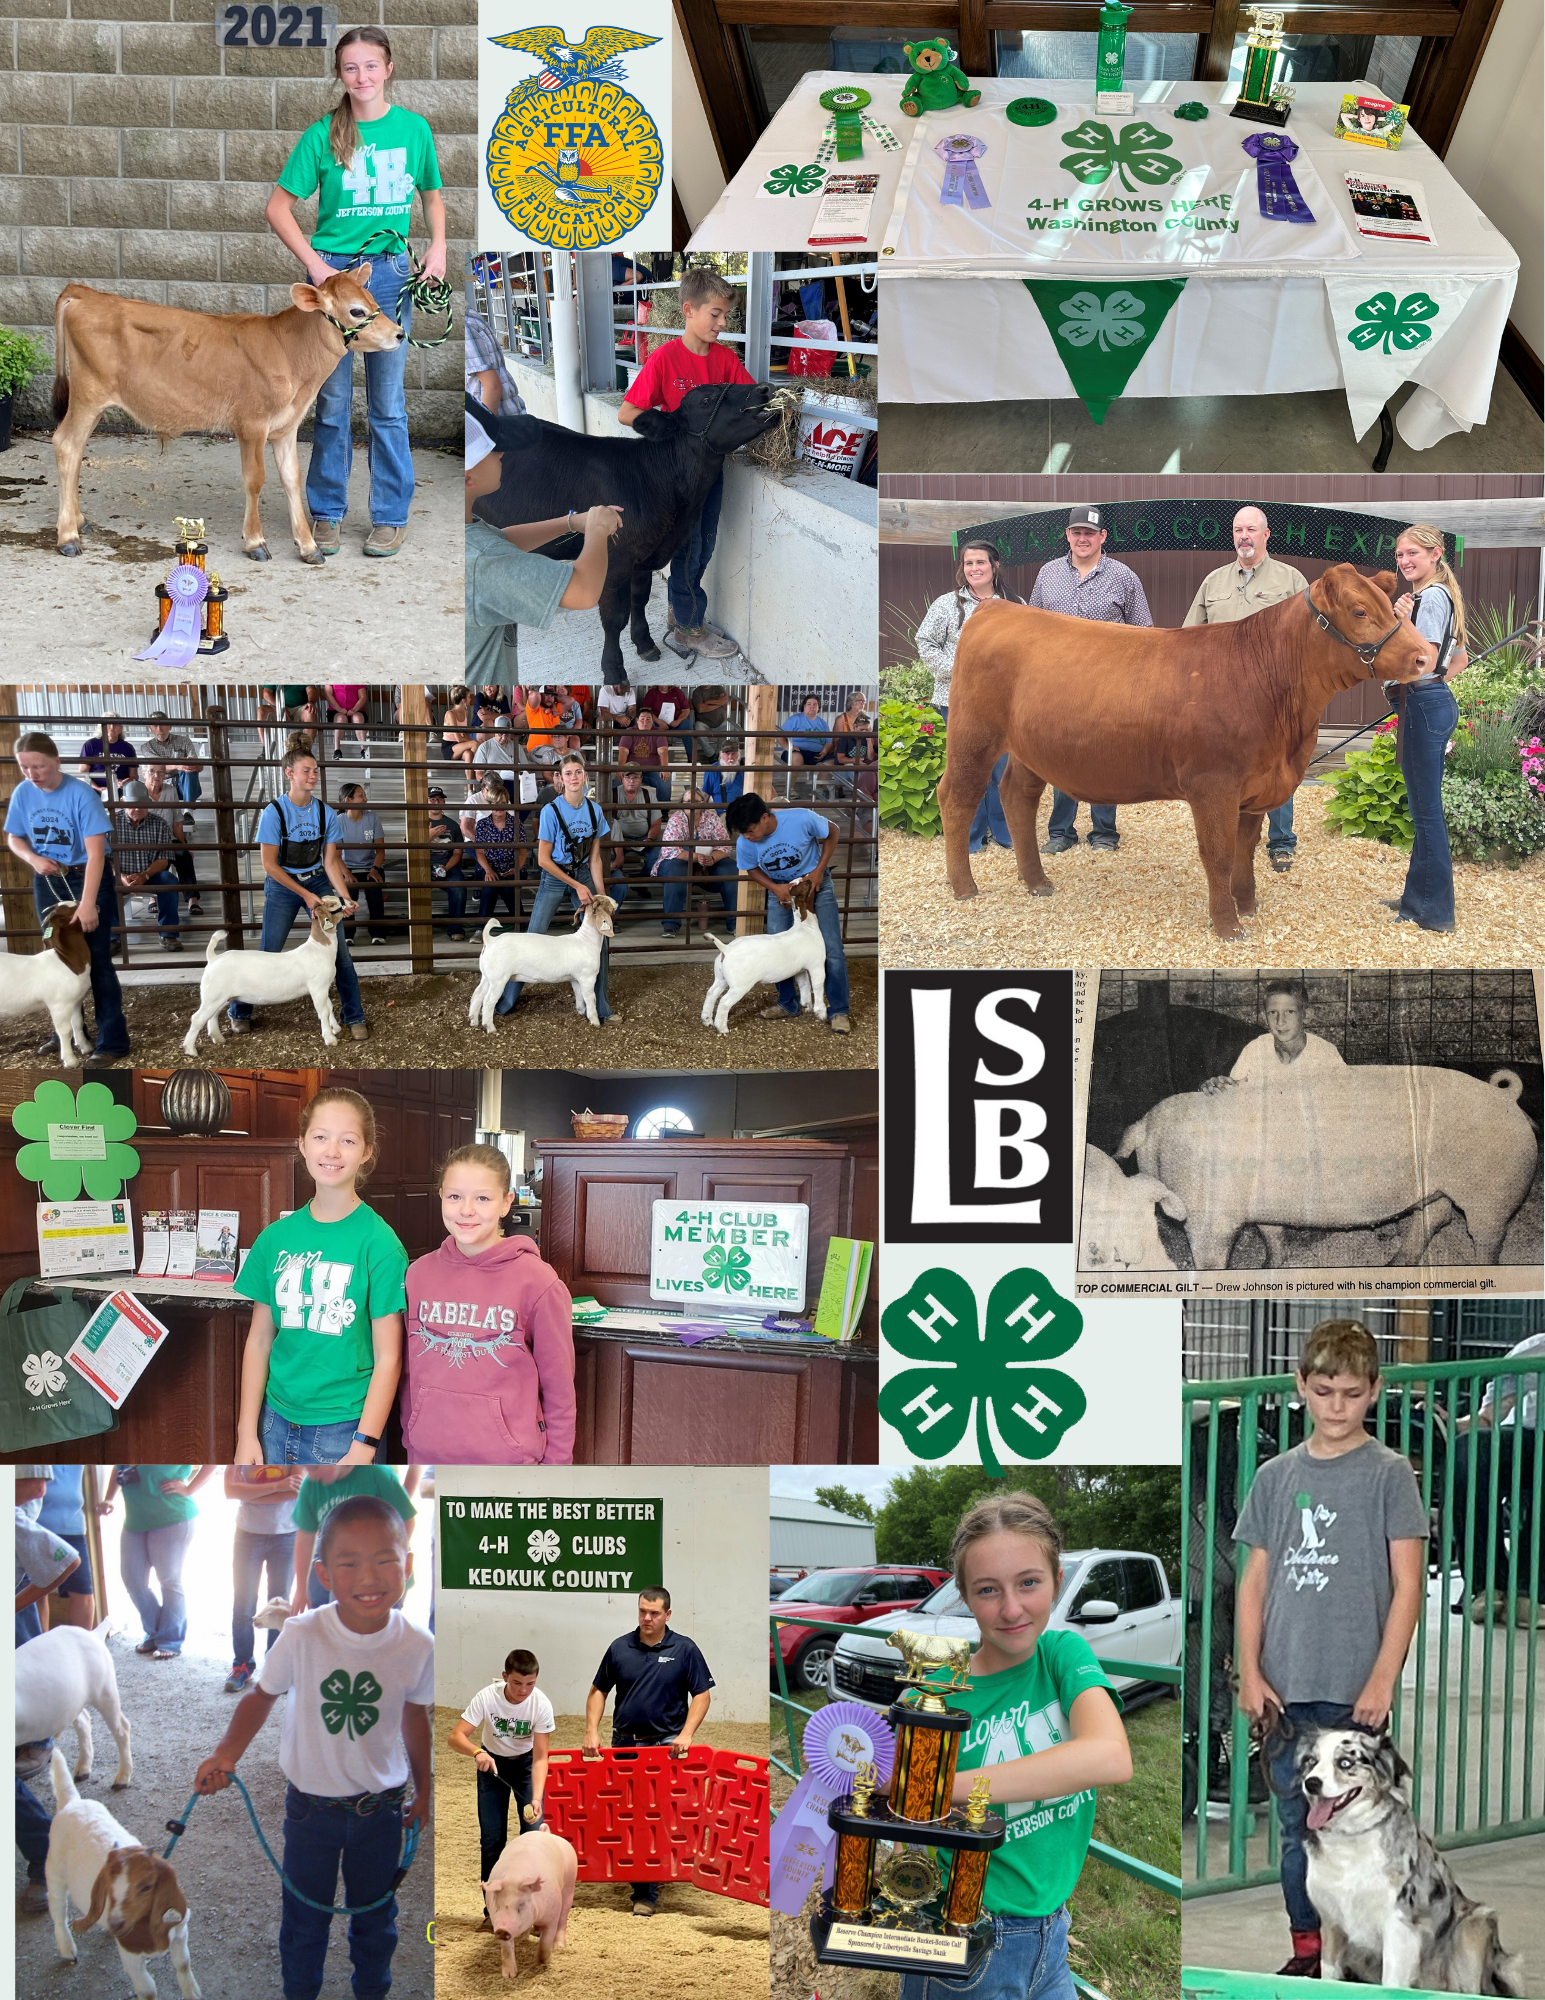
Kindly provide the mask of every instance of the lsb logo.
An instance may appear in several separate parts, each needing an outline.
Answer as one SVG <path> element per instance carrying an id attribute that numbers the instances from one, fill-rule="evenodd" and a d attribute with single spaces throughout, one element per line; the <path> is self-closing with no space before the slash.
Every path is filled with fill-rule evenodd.
<path id="1" fill-rule="evenodd" d="M 892 1243 L 985 1244 L 1071 1243 L 1072 1235 L 1072 972 L 926 972 L 897 971 L 884 974 L 884 1080 L 885 1241 Z"/>

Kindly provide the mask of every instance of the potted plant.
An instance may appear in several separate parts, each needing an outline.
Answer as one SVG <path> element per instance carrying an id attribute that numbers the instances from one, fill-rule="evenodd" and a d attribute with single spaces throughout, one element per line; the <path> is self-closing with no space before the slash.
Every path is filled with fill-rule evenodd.
<path id="1" fill-rule="evenodd" d="M 13 401 L 15 394 L 35 375 L 43 372 L 50 367 L 49 357 L 40 344 L 31 337 L 0 325 L 0 452 L 10 448 Z"/>

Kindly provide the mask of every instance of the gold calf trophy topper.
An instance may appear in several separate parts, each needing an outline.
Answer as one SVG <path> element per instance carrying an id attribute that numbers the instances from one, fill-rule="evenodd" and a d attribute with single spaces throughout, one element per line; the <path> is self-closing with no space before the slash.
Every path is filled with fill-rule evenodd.
<path id="1" fill-rule="evenodd" d="M 190 519 L 183 517 L 174 517 L 181 539 L 191 543 L 207 540 L 205 522 L 201 519 Z"/>
<path id="2" fill-rule="evenodd" d="M 879 1783 L 877 1766 L 871 1762 L 860 1762 L 854 1769 L 852 1777 L 852 1810 L 855 1815 L 863 1817 L 868 1815 L 873 1795 Z"/>
<path id="3" fill-rule="evenodd" d="M 921 1690 L 923 1708 L 936 1712 L 945 1709 L 944 1695 L 968 1688 L 971 1651 L 969 1638 L 898 1630 L 887 1635 L 886 1643 L 902 1655 L 905 1669 L 900 1678 L 905 1685 Z M 926 1678 L 941 1667 L 949 1670 L 950 1678 L 942 1687 Z"/>
<path id="4" fill-rule="evenodd" d="M 990 1797 L 991 1781 L 989 1774 L 983 1772 L 973 1781 L 965 1810 L 966 1823 L 973 1830 L 981 1830 L 984 1826 Z"/>

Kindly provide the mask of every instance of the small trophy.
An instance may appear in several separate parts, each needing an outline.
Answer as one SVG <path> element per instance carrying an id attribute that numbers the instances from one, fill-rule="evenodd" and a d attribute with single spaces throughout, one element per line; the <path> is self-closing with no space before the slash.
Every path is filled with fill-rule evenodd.
<path id="1" fill-rule="evenodd" d="M 230 641 L 223 628 L 223 610 L 230 593 L 222 584 L 217 573 L 209 571 L 205 521 L 174 516 L 178 537 L 175 546 L 178 567 L 196 568 L 207 575 L 208 587 L 199 609 L 199 636 L 196 650 L 199 655 L 216 655 L 229 649 Z M 174 612 L 174 593 L 169 587 L 171 575 L 166 582 L 156 585 L 157 607 L 157 625 L 151 644 L 160 646 Z M 156 656 L 167 664 L 176 664 L 170 654 L 164 650 Z M 175 650 L 186 651 L 185 644 Z"/>
<path id="2" fill-rule="evenodd" d="M 903 1692 L 886 1717 L 895 1730 L 895 1758 L 889 1796 L 877 1796 L 877 1775 L 872 1764 L 855 1769 L 850 1792 L 833 1801 L 826 1816 L 837 1839 L 833 1883 L 810 1922 L 817 1961 L 964 1980 L 975 1975 L 990 1947 L 991 1922 L 981 1911 L 988 1856 L 1006 1839 L 1004 1820 L 987 1810 L 989 1779 L 979 1777 L 964 1812 L 951 1806 L 959 1746 L 972 1718 L 946 1701 L 949 1692 L 967 1685 L 971 1644 L 965 1639 L 901 1631 L 887 1638 L 904 1659 Z M 943 1667 L 950 1675 L 942 1687 L 926 1678 Z M 881 1841 L 891 1846 L 883 1858 L 876 1850 Z"/>
<path id="3" fill-rule="evenodd" d="M 1244 9 L 1251 22 L 1246 39 L 1244 76 L 1238 97 L 1228 115 L 1279 127 L 1286 125 L 1294 90 L 1273 80 L 1281 60 L 1284 12 L 1257 6 Z"/>
<path id="4" fill-rule="evenodd" d="M 1096 111 L 1103 114 L 1127 114 L 1134 110 L 1133 94 L 1123 89 L 1126 25 L 1133 9 L 1118 0 L 1106 0 L 1100 9 L 1096 61 Z"/>

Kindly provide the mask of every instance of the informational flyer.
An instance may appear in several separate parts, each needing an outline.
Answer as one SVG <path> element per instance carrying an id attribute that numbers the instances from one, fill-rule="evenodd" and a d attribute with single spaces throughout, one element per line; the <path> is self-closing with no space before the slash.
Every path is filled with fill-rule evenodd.
<path id="1" fill-rule="evenodd" d="M 114 1271 L 133 1271 L 134 1265 L 130 1203 L 125 1199 L 102 1202 L 81 1201 L 37 1205 L 39 1273 L 42 1278 L 101 1274 Z"/>
<path id="2" fill-rule="evenodd" d="M 1414 180 L 1379 178 L 1350 172 L 1344 176 L 1359 234 L 1369 238 L 1415 242 L 1435 247 L 1437 243 L 1423 186 Z"/>
<path id="3" fill-rule="evenodd" d="M 63 1357 L 116 1410 L 120 1409 L 167 1335 L 167 1328 L 130 1292 L 110 1293 Z"/>
<path id="4" fill-rule="evenodd" d="M 167 1212 L 159 1210 L 143 1210 L 141 1214 L 141 1257 L 138 1269 L 139 1276 L 158 1276 L 166 1273 L 169 1250 L 169 1240 Z"/>
<path id="5" fill-rule="evenodd" d="M 235 1276 L 240 1218 L 238 1211 L 199 1210 L 197 1218 L 194 1276 L 232 1282 Z"/>
<path id="6" fill-rule="evenodd" d="M 196 1211 L 168 1211 L 167 1216 L 169 1239 L 169 1250 L 166 1271 L 167 1276 L 193 1277 L 196 1273 L 198 1216 Z"/>
<path id="7" fill-rule="evenodd" d="M 870 232 L 870 214 L 880 178 L 876 174 L 829 175 L 807 240 L 811 247 L 866 242 Z"/>

